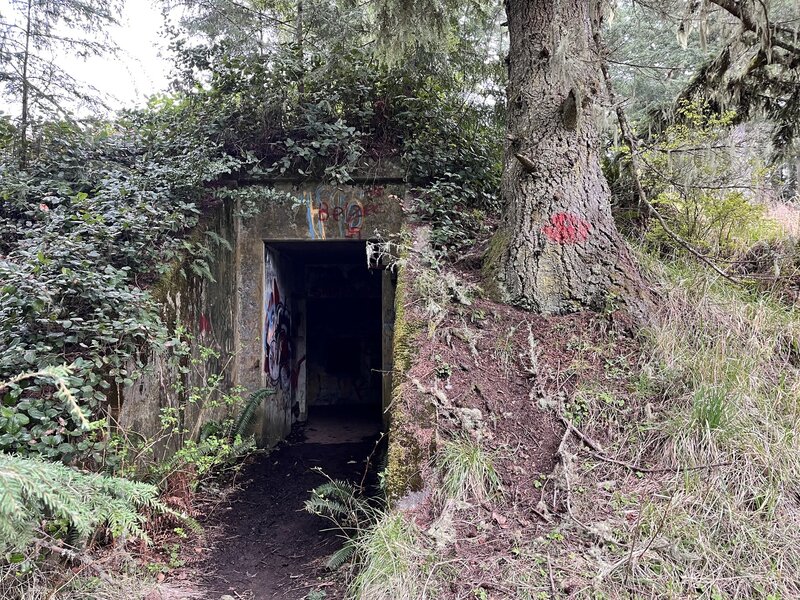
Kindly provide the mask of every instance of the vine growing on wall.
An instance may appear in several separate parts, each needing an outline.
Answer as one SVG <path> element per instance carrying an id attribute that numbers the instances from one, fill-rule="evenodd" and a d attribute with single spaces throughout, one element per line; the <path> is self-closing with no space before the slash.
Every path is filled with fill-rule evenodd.
<path id="1" fill-rule="evenodd" d="M 8 146 L 0 149 L 0 379 L 7 379 L 20 373 L 66 363 L 72 368 L 67 382 L 76 401 L 92 419 L 99 419 L 115 385 L 130 385 L 139 375 L 150 347 L 164 345 L 169 338 L 157 300 L 148 288 L 183 257 L 202 261 L 202 245 L 181 241 L 182 234 L 197 224 L 202 204 L 209 195 L 204 185 L 236 165 L 236 161 L 219 152 L 212 143 L 197 141 L 187 145 L 177 112 L 170 104 L 131 114 L 114 123 L 51 123 L 36 142 L 29 170 L 18 169 Z M 105 462 L 107 434 L 100 428 L 88 435 L 64 410 L 48 383 L 37 378 L 0 392 L 0 402 L 9 419 L 0 430 L 0 450 L 39 455 L 52 459 Z"/>

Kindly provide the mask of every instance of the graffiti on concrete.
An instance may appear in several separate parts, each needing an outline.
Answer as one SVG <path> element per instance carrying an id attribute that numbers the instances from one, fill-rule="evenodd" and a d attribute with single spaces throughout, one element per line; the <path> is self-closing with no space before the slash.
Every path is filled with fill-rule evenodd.
<path id="1" fill-rule="evenodd" d="M 550 219 L 550 223 L 542 228 L 543 233 L 552 242 L 560 244 L 576 244 L 587 240 L 591 232 L 591 224 L 587 221 L 576 215 L 569 213 L 560 212 L 552 215 Z"/>
<path id="2" fill-rule="evenodd" d="M 291 380 L 291 384 L 292 388 L 296 389 L 298 385 L 300 373 L 302 366 L 306 361 L 306 357 L 304 356 L 299 359 L 296 365 L 292 371 Z"/>
<path id="3" fill-rule="evenodd" d="M 287 392 L 291 390 L 292 382 L 291 353 L 291 317 L 289 309 L 280 291 L 278 276 L 268 255 L 266 276 L 267 293 L 265 323 L 265 370 L 269 378 L 270 383 Z"/>
<path id="4" fill-rule="evenodd" d="M 360 239 L 362 230 L 368 217 L 381 212 L 381 206 L 373 200 L 383 194 L 384 189 L 376 186 L 366 190 L 353 188 L 348 190 L 322 185 L 314 191 L 303 192 L 301 198 L 307 210 L 307 220 L 311 239 L 325 239 L 329 237 Z"/>

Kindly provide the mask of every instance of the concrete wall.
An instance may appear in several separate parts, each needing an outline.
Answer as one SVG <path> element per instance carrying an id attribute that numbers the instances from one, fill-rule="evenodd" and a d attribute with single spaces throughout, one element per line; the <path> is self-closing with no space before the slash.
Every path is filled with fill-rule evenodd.
<path id="1" fill-rule="evenodd" d="M 204 385 L 213 374 L 222 374 L 221 390 L 241 386 L 244 395 L 271 384 L 280 389 L 276 395 L 267 398 L 257 415 L 255 430 L 259 444 L 269 447 L 284 437 L 295 420 L 305 419 L 307 370 L 304 362 L 307 318 L 304 298 L 292 298 L 293 275 L 278 252 L 266 257 L 264 240 L 309 241 L 369 239 L 398 233 L 404 220 L 402 205 L 406 190 L 400 184 L 372 184 L 337 186 L 283 183 L 274 187 L 287 194 L 286 200 L 265 202 L 258 215 L 243 217 L 240 204 L 224 203 L 205 219 L 197 234 L 209 229 L 229 242 L 231 250 L 219 246 L 210 267 L 215 283 L 197 276 L 186 264 L 179 267 L 159 285 L 156 292 L 163 301 L 164 316 L 171 325 L 182 324 L 194 339 L 192 356 L 182 359 L 182 369 L 176 369 L 164 355 L 152 355 L 143 375 L 133 386 L 119 390 L 120 405 L 119 424 L 146 437 L 157 435 L 161 427 L 159 413 L 164 408 L 180 408 L 186 435 L 168 438 L 158 447 L 161 455 L 178 446 L 182 437 L 195 437 L 204 421 L 220 418 L 223 408 L 213 408 L 210 402 L 185 403 L 185 389 Z M 203 345 L 219 353 L 218 358 L 202 350 Z"/>
<path id="2" fill-rule="evenodd" d="M 277 392 L 265 400 L 263 408 L 257 419 L 257 435 L 264 445 L 271 446 L 283 439 L 290 432 L 293 419 L 292 411 L 296 389 L 296 373 L 297 360 L 295 344 L 297 325 L 297 309 L 292 291 L 296 285 L 291 267 L 285 257 L 278 251 L 262 248 L 264 263 L 263 328 L 261 333 L 264 382 L 260 387 L 270 384 Z M 252 322 L 249 329 L 258 329 Z"/>
<path id="3" fill-rule="evenodd" d="M 219 394 L 208 392 L 209 377 L 222 376 L 216 388 L 227 391 L 235 385 L 236 375 L 232 359 L 238 346 L 238 330 L 235 325 L 239 299 L 235 293 L 237 273 L 235 241 L 236 219 L 234 205 L 221 205 L 203 220 L 194 237 L 206 238 L 204 231 L 211 231 L 230 244 L 230 249 L 223 245 L 215 246 L 215 260 L 208 264 L 214 281 L 198 276 L 189 264 L 177 265 L 151 292 L 162 302 L 162 315 L 171 330 L 182 329 L 181 338 L 189 341 L 190 353 L 185 356 L 174 354 L 172 345 L 167 351 L 151 353 L 143 371 L 133 385 L 116 391 L 121 405 L 118 418 L 120 426 L 125 430 L 136 432 L 147 438 L 158 438 L 151 455 L 142 458 L 159 460 L 179 447 L 184 439 L 196 438 L 202 423 L 223 417 L 224 409 L 212 405 Z M 178 423 L 164 428 L 160 419 L 165 408 L 178 417 Z M 195 392 L 203 393 L 210 401 L 189 401 L 188 396 Z M 133 363 L 128 370 L 135 372 Z"/>

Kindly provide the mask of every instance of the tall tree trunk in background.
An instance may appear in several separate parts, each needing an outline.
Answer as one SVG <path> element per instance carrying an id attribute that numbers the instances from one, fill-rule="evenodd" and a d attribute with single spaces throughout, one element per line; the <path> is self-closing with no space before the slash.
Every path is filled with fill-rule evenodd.
<path id="1" fill-rule="evenodd" d="M 303 12 L 304 13 L 303 0 L 298 0 L 296 9 L 295 30 L 295 46 L 298 64 L 298 92 L 299 104 L 304 103 L 305 91 L 305 84 L 304 80 L 305 76 L 304 62 L 304 49 L 303 45 L 304 41 Z"/>
<path id="2" fill-rule="evenodd" d="M 22 66 L 21 81 L 22 90 L 20 122 L 18 135 L 19 135 L 18 149 L 19 155 L 19 166 L 21 170 L 26 170 L 28 162 L 28 144 L 27 133 L 30 117 L 29 100 L 30 84 L 28 76 L 28 67 L 30 55 L 30 44 L 32 24 L 32 6 L 33 0 L 28 0 L 27 4 L 25 38 L 25 47 Z"/>
<path id="3" fill-rule="evenodd" d="M 487 272 L 498 285 L 499 295 L 506 300 L 543 313 L 564 313 L 583 307 L 601 308 L 618 297 L 641 317 L 646 311 L 646 290 L 635 264 L 612 219 L 609 188 L 600 168 L 599 142 L 596 121 L 601 112 L 602 85 L 593 40 L 594 29 L 600 26 L 601 15 L 598 0 L 505 0 L 510 35 L 507 140 L 503 179 L 504 221 L 493 240 L 487 260 Z"/>

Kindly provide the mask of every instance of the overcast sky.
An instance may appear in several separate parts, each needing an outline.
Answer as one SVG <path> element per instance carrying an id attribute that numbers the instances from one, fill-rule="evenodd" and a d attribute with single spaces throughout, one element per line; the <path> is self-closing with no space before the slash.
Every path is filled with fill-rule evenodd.
<path id="1" fill-rule="evenodd" d="M 161 11 L 152 0 L 126 0 L 121 25 L 110 34 L 122 50 L 117 58 L 95 57 L 85 62 L 76 60 L 70 62 L 69 68 L 74 70 L 75 76 L 113 97 L 109 102 L 115 108 L 143 103 L 147 96 L 166 89 L 170 64 L 165 39 L 160 35 L 163 22 Z"/>
<path id="2" fill-rule="evenodd" d="M 109 31 L 110 36 L 121 49 L 117 57 L 93 57 L 85 61 L 64 55 L 57 59 L 58 64 L 78 80 L 97 88 L 106 98 L 107 104 L 113 109 L 142 105 L 151 94 L 166 90 L 171 63 L 168 57 L 167 43 L 161 34 L 163 19 L 160 9 L 154 0 L 126 0 L 120 26 Z M 10 14 L 10 0 L 0 0 L 0 14 Z M 16 113 L 14 107 L 4 106 L 0 100 L 0 111 Z"/>

